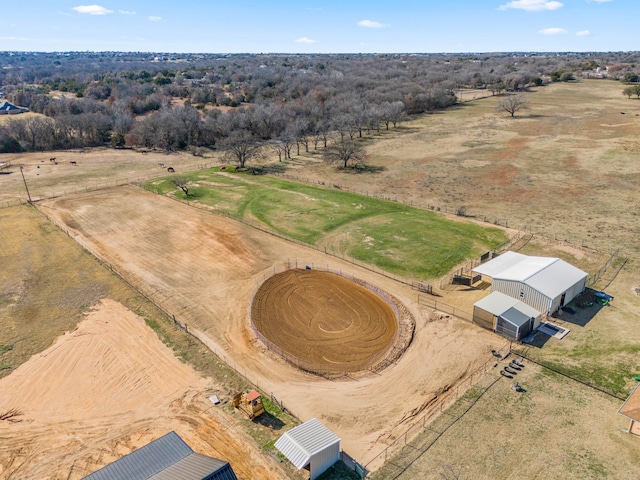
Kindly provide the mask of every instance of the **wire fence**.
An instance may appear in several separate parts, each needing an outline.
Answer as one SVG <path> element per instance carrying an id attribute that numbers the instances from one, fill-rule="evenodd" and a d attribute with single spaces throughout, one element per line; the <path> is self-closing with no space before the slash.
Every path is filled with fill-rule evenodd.
<path id="1" fill-rule="evenodd" d="M 346 192 L 394 202 L 422 209 L 430 210 L 460 217 L 472 219 L 486 223 L 516 230 L 522 232 L 526 232 L 557 241 L 563 241 L 577 247 L 596 253 L 609 253 L 588 246 L 587 241 L 583 238 L 572 238 L 564 233 L 561 237 L 556 233 L 550 233 L 539 229 L 535 230 L 531 225 L 519 225 L 505 218 L 501 218 L 494 215 L 481 213 L 477 214 L 469 214 L 464 205 L 455 206 L 451 205 L 438 205 L 422 201 L 415 201 L 411 199 L 404 199 L 400 196 L 376 193 L 371 191 L 354 188 L 350 188 L 343 185 L 324 180 L 316 179 L 294 175 L 286 173 L 270 172 L 269 175 L 306 184 L 322 186 L 326 188 L 335 188 Z"/>
<path id="2" fill-rule="evenodd" d="M 382 269 L 373 264 L 365 263 L 347 255 L 343 252 L 328 248 L 326 246 L 322 247 L 299 240 L 269 228 L 265 224 L 250 220 L 226 211 L 216 210 L 209 206 L 198 202 L 192 202 L 172 196 L 162 196 L 204 211 L 211 214 L 223 216 L 268 234 L 317 251 L 349 263 L 400 283 L 411 287 L 416 290 L 431 290 L 432 286 L 422 280 L 415 279 L 397 275 Z M 158 191 L 151 188 L 147 191 L 160 195 Z"/>
<path id="3" fill-rule="evenodd" d="M 572 369 L 570 365 L 550 361 L 542 356 L 534 354 L 530 347 L 522 345 L 513 349 L 513 354 L 545 368 L 574 381 L 593 389 L 622 401 L 626 400 L 628 393 L 623 393 L 614 389 L 603 386 L 599 383 L 588 376 L 578 377 Z"/>
<path id="4" fill-rule="evenodd" d="M 473 259 L 444 277 L 440 281 L 440 288 L 443 289 L 450 285 L 458 283 L 460 284 L 471 285 L 480 279 L 481 275 L 473 275 L 473 269 L 482 264 L 498 256 L 507 250 L 514 248 L 518 244 L 528 242 L 534 234 L 518 231 L 514 236 L 494 249 L 485 253 L 479 257 Z"/>
<path id="5" fill-rule="evenodd" d="M 156 301 L 156 297 L 163 297 L 163 292 L 157 290 L 133 276 L 126 275 L 105 260 L 85 242 L 80 235 L 75 235 L 64 227 L 67 227 L 49 215 L 41 208 L 37 208 L 38 211 L 59 228 L 86 251 L 117 276 L 132 289 L 153 305 L 168 318 L 172 320 L 174 326 L 195 338 L 204 345 L 222 361 L 232 369 L 249 384 L 253 385 L 265 394 L 269 390 L 243 366 L 239 364 L 219 345 L 203 331 L 189 324 L 161 305 L 161 301 Z M 278 406 L 284 411 L 299 420 L 300 418 L 293 409 L 279 401 Z"/>
<path id="6" fill-rule="evenodd" d="M 410 323 L 412 331 L 415 323 L 410 312 L 394 297 L 378 287 L 355 276 L 351 273 L 339 268 L 332 267 L 328 264 L 315 262 L 307 262 L 296 259 L 290 259 L 286 262 L 272 267 L 256 282 L 251 295 L 248 315 L 251 327 L 258 339 L 270 350 L 289 363 L 305 371 L 329 378 L 333 378 L 341 376 L 348 377 L 350 373 L 357 371 L 379 371 L 388 364 L 383 362 L 396 347 L 402 351 L 409 345 L 399 345 L 401 326 Z M 326 363 L 319 363 L 303 359 L 289 352 L 266 338 L 254 323 L 254 315 L 259 314 L 257 310 L 261 297 L 266 294 L 261 288 L 266 280 L 278 274 L 294 269 L 300 268 L 332 273 L 347 279 L 365 288 L 380 298 L 391 307 L 395 315 L 398 327 L 387 348 L 369 357 L 359 365 L 355 366 L 350 372 L 342 371 L 336 367 L 332 368 Z"/>
<path id="7" fill-rule="evenodd" d="M 442 412 L 448 408 L 468 390 L 472 386 L 477 384 L 484 378 L 487 371 L 493 368 L 496 362 L 497 358 L 504 358 L 508 356 L 511 351 L 511 342 L 507 342 L 498 350 L 493 351 L 491 357 L 486 360 L 482 365 L 461 380 L 455 387 L 443 392 L 436 394 L 423 412 L 407 429 L 396 435 L 394 440 L 375 455 L 364 464 L 367 469 L 372 470 L 379 466 L 391 456 L 403 449 L 408 443 L 425 429 L 429 428 L 429 424 L 439 417 Z"/>
<path id="8" fill-rule="evenodd" d="M 149 180 L 158 178 L 162 176 L 157 173 L 149 173 L 149 174 L 117 179 L 112 181 L 100 182 L 82 187 L 75 187 L 71 186 L 56 190 L 48 190 L 43 192 L 39 192 L 30 187 L 31 198 L 34 202 L 47 199 L 55 198 L 71 194 L 96 191 L 126 185 L 138 185 Z M 189 168 L 181 169 L 180 173 L 190 173 L 212 167 L 218 164 L 212 163 L 205 163 L 203 164 L 194 165 Z M 0 202 L 0 209 L 28 203 L 27 199 L 13 199 Z"/>
<path id="9" fill-rule="evenodd" d="M 473 316 L 472 314 L 454 306 L 450 305 L 435 298 L 431 296 L 418 293 L 418 302 L 420 305 L 428 307 L 454 316 L 460 319 L 464 320 L 468 322 L 473 322 Z"/>

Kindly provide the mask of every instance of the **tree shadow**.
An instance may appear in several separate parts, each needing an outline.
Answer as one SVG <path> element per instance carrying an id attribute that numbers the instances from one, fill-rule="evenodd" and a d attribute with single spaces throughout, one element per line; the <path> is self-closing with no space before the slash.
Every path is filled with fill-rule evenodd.
<path id="1" fill-rule="evenodd" d="M 281 162 L 273 163 L 260 166 L 255 166 L 247 167 L 246 171 L 251 174 L 256 175 L 264 175 L 269 174 L 284 173 L 288 168 L 286 164 Z"/>
<path id="2" fill-rule="evenodd" d="M 345 167 L 338 167 L 337 170 L 344 173 L 361 174 L 372 174 L 384 172 L 388 169 L 383 166 L 377 166 L 365 164 L 358 164 Z"/>

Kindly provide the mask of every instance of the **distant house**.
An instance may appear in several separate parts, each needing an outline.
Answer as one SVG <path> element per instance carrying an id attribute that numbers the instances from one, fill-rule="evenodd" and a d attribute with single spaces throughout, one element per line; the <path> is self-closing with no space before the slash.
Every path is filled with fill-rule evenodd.
<path id="1" fill-rule="evenodd" d="M 17 114 L 24 113 L 30 111 L 26 108 L 18 107 L 5 100 L 0 102 L 0 114 L 6 115 L 7 114 L 11 115 L 12 114 Z"/>
<path id="2" fill-rule="evenodd" d="M 473 269 L 473 272 L 490 278 L 492 286 L 491 290 L 503 293 L 524 303 L 545 314 L 550 315 L 567 304 L 586 288 L 587 273 L 558 258 L 529 256 L 509 251 Z"/>
<path id="3" fill-rule="evenodd" d="M 238 480 L 229 463 L 196 453 L 173 431 L 87 476 L 82 480 L 229 480 Z"/>
<path id="4" fill-rule="evenodd" d="M 298 469 L 308 469 L 310 473 L 310 480 L 314 480 L 340 459 L 340 439 L 317 419 L 314 418 L 293 428 L 281 436 L 275 443 L 275 447 Z"/>
<path id="5" fill-rule="evenodd" d="M 630 421 L 628 432 L 629 433 L 640 437 L 640 383 L 627 399 L 619 410 L 618 413 L 628 418 Z"/>

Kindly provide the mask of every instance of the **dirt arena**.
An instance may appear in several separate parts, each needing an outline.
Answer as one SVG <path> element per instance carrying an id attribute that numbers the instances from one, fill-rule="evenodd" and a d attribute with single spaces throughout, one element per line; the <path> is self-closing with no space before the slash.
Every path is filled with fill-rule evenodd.
<path id="1" fill-rule="evenodd" d="M 365 465 L 408 427 L 414 418 L 442 394 L 491 357 L 491 349 L 503 347 L 504 339 L 447 316 L 432 317 L 430 310 L 417 304 L 417 292 L 405 285 L 307 247 L 291 243 L 239 223 L 133 187 L 118 187 L 96 192 L 81 193 L 39 202 L 38 208 L 90 251 L 123 275 L 126 279 L 182 322 L 206 336 L 207 345 L 222 356 L 227 363 L 244 375 L 266 393 L 273 393 L 302 421 L 317 417 L 342 439 L 341 447 Z M 403 355 L 382 372 L 356 379 L 328 380 L 295 368 L 265 348 L 254 334 L 249 319 L 251 296 L 257 284 L 292 257 L 307 265 L 323 265 L 348 272 L 397 298 L 416 319 L 415 337 Z"/>
<path id="2" fill-rule="evenodd" d="M 392 307 L 377 295 L 363 287 L 334 273 L 300 269 L 293 269 L 270 277 L 258 289 L 252 303 L 252 320 L 255 327 L 267 340 L 283 350 L 283 357 L 307 370 L 322 374 L 326 373 L 333 374 L 357 372 L 372 367 L 388 353 L 398 333 L 398 319 Z"/>

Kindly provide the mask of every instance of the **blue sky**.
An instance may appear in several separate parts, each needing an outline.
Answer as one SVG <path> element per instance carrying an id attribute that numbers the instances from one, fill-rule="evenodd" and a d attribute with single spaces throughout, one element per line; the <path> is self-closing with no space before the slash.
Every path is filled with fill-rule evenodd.
<path id="1" fill-rule="evenodd" d="M 549 51 L 623 51 L 640 50 L 640 33 L 636 17 L 638 0 L 355 0 L 242 0 L 238 1 L 198 0 L 169 1 L 165 0 L 4 0 L 2 7 L 2 28 L 0 32 L 0 51 L 133 51 L 158 52 L 259 53 L 347 53 Z"/>

